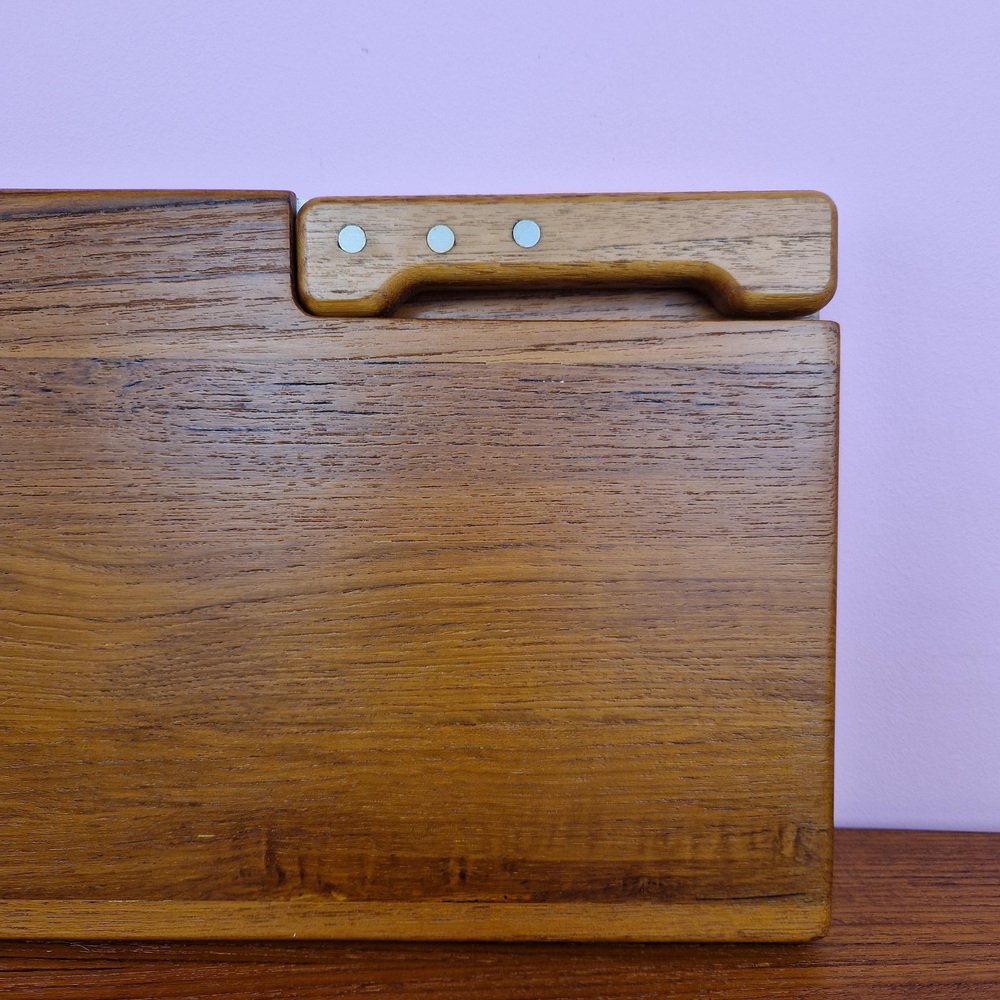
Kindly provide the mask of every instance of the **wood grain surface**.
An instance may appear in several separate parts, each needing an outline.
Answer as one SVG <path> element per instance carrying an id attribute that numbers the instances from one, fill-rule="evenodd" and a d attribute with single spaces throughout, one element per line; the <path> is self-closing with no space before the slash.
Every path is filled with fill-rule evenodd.
<path id="1" fill-rule="evenodd" d="M 960 997 L 994 1000 L 1000 996 L 1000 835 L 838 830 L 835 839 L 833 918 L 830 936 L 810 944 L 657 944 L 521 944 L 214 942 L 182 943 L 0 942 L 0 996 L 7 1000 L 182 1000 L 272 1000 L 277 997 L 327 1000 L 339 997 L 466 997 L 472 989 L 485 1000 L 638 1000 L 668 996 L 674 1000 L 911 1000 L 953 1000 Z"/>
<path id="2" fill-rule="evenodd" d="M 430 287 L 518 287 L 695 285 L 727 316 L 800 315 L 816 311 L 830 300 L 836 285 L 836 210 L 829 198 L 813 191 L 695 194 L 571 195 L 429 198 L 320 198 L 309 201 L 297 215 L 299 291 L 307 310 L 322 315 L 374 315 L 390 309 L 418 289 Z M 512 234 L 516 223 L 528 221 L 540 229 L 540 238 L 532 247 L 518 245 Z M 430 247 L 429 232 L 436 227 L 450 231 L 453 247 L 441 253 Z M 363 244 L 343 249 L 338 238 L 346 226 L 365 235 Z"/>
<path id="3" fill-rule="evenodd" d="M 823 932 L 829 915 L 837 337 L 833 323 L 695 319 L 322 319 L 301 313 L 292 296 L 291 198 L 286 194 L 9 194 L 0 199 L 0 595 L 0 934 L 7 936 L 661 939 L 804 939 Z"/>

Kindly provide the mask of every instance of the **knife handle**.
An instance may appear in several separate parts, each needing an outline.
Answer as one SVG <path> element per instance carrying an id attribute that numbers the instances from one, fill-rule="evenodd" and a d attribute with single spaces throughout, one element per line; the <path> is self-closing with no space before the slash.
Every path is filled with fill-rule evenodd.
<path id="1" fill-rule="evenodd" d="M 300 302 L 310 313 L 333 316 L 375 316 L 389 311 L 417 290 L 453 287 L 476 289 L 600 286 L 691 287 L 704 293 L 721 313 L 733 316 L 790 316 L 814 312 L 830 301 L 836 285 L 836 210 L 830 198 L 815 192 L 518 196 L 505 197 L 319 198 L 304 204 L 297 217 L 297 277 Z"/>

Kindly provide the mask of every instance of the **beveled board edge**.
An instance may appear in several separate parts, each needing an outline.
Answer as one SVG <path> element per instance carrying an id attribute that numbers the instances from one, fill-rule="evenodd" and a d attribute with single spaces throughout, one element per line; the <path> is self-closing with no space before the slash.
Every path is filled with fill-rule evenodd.
<path id="1" fill-rule="evenodd" d="M 72 900 L 0 901 L 0 938 L 23 939 L 38 938 L 232 940 L 272 939 L 333 940 L 399 939 L 416 940 L 594 941 L 621 942 L 686 941 L 807 941 L 823 935 L 829 927 L 830 898 L 794 895 L 761 899 L 658 903 L 601 904 L 559 903 L 453 903 L 446 902 L 384 903 L 315 902 L 141 901 Z"/>

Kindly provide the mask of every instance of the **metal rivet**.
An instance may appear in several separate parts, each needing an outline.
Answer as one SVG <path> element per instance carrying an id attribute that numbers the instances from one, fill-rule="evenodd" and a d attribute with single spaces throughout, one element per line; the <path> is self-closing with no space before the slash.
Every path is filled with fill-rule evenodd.
<path id="1" fill-rule="evenodd" d="M 337 240 L 339 248 L 346 253 L 355 254 L 360 252 L 366 246 L 367 240 L 366 234 L 363 228 L 354 224 L 349 224 L 342 227 L 339 231 Z"/>
<path id="2" fill-rule="evenodd" d="M 541 236 L 541 230 L 539 225 L 534 220 L 528 219 L 521 219 L 515 223 L 512 229 L 512 236 L 515 243 L 519 246 L 527 249 L 536 246 L 540 240 Z"/>
<path id="3" fill-rule="evenodd" d="M 426 241 L 429 248 L 436 253 L 442 254 L 450 251 L 453 247 L 455 243 L 455 235 L 453 231 L 449 226 L 443 224 L 439 224 L 431 227 L 428 231 Z"/>

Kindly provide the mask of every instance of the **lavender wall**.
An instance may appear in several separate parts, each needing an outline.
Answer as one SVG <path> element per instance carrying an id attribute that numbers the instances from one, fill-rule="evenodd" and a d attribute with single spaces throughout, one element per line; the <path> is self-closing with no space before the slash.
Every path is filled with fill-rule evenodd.
<path id="1" fill-rule="evenodd" d="M 841 209 L 841 286 L 828 314 L 843 326 L 837 777 L 837 817 L 842 824 L 1000 829 L 1000 390 L 1000 327 L 996 297 L 1000 259 L 1000 19 L 993 2 L 739 0 L 601 3 L 506 0 L 451 2 L 56 2 L 4 4 L 0 24 L 0 185 L 11 187 L 289 187 L 303 197 L 328 194 L 820 188 L 833 195 Z"/>

